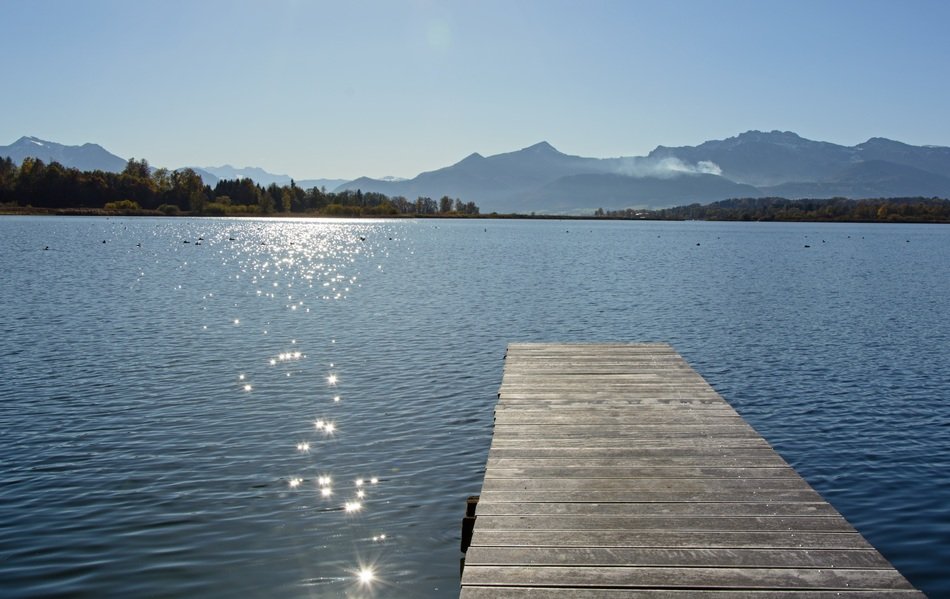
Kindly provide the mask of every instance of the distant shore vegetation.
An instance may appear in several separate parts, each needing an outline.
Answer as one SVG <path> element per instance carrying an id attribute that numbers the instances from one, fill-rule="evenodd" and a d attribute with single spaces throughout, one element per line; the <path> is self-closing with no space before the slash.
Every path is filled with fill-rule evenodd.
<path id="1" fill-rule="evenodd" d="M 214 187 L 206 185 L 195 171 L 187 168 L 174 171 L 151 168 L 146 160 L 130 159 L 122 172 L 84 171 L 28 157 L 19 166 L 6 156 L 0 159 L 0 213 L 31 214 L 211 216 L 282 215 L 339 217 L 461 217 L 572 219 L 755 221 L 824 222 L 950 223 L 950 199 L 905 197 L 854 200 L 846 198 L 792 200 L 774 197 L 729 199 L 704 205 L 697 204 L 653 210 L 632 208 L 616 210 L 599 208 L 589 216 L 540 214 L 482 214 L 474 202 L 444 196 L 437 200 L 421 196 L 414 200 L 358 190 L 331 192 L 323 188 L 300 188 L 296 184 L 260 186 L 249 179 L 219 180 Z"/>
<path id="2" fill-rule="evenodd" d="M 205 184 L 195 171 L 187 168 L 174 171 L 151 168 L 146 160 L 130 159 L 122 172 L 84 171 L 27 157 L 19 166 L 9 158 L 0 158 L 0 204 L 5 212 L 57 213 L 62 214 L 201 215 L 209 216 L 290 214 L 294 215 L 351 217 L 370 216 L 446 216 L 469 217 L 479 215 L 479 207 L 473 202 L 444 196 L 438 200 L 423 196 L 412 200 L 403 197 L 390 197 L 380 193 L 356 191 L 329 192 L 324 188 L 303 189 L 294 184 L 261 186 L 248 179 L 220 180 L 213 188 Z"/>
<path id="3" fill-rule="evenodd" d="M 739 221 L 828 222 L 942 223 L 950 223 L 950 200 L 938 198 L 910 197 L 903 198 L 853 199 L 844 198 L 788 200 L 781 197 L 729 199 L 704 205 L 697 204 L 656 210 L 609 210 L 597 209 L 595 217 L 621 219 Z"/>

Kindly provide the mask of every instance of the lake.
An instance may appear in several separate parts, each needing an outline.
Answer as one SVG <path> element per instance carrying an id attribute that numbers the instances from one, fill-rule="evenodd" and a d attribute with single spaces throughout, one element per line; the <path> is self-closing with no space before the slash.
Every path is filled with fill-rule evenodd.
<path id="1" fill-rule="evenodd" d="M 0 462 L 0 595 L 7 597 L 457 597 L 460 524 L 467 495 L 479 493 L 506 344 L 516 341 L 669 342 L 829 501 L 919 588 L 933 597 L 950 596 L 950 237 L 950 227 L 918 225 L 456 220 L 340 220 L 0 217 Z"/>

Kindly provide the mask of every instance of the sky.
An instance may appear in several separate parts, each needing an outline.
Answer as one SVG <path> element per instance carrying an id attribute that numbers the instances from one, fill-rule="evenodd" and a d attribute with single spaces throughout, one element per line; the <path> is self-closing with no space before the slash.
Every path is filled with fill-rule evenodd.
<path id="1" fill-rule="evenodd" d="M 122 157 L 146 158 L 152 166 L 254 166 L 300 179 L 411 176 L 458 162 L 473 151 L 488 155 L 520 149 L 545 140 L 564 153 L 595 157 L 640 156 L 659 146 L 693 145 L 755 129 L 793 131 L 807 138 L 853 146 L 875 136 L 916 144 L 950 145 L 950 34 L 950 2 L 939 0 L 586 0 L 354 1 L 259 0 L 0 0 L 0 146 L 27 135 L 70 145 L 93 142 Z"/>

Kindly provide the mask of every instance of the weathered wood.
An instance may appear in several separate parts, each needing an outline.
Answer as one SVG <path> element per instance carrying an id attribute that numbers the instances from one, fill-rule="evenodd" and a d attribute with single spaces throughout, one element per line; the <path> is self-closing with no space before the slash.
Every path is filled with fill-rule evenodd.
<path id="1" fill-rule="evenodd" d="M 482 530 L 477 517 L 472 546 L 502 546 L 549 547 L 552 551 L 562 547 L 651 547 L 708 549 L 715 548 L 805 549 L 814 550 L 839 549 L 843 550 L 860 549 L 866 550 L 872 548 L 859 533 L 788 532 L 782 531 L 721 531 L 713 532 L 701 531 L 675 532 L 653 531 L 620 531 L 592 530 L 581 533 L 577 531 L 511 531 Z M 825 566 L 831 568 L 833 564 Z"/>
<path id="2" fill-rule="evenodd" d="M 691 589 L 687 590 L 665 589 L 592 589 L 545 587 L 510 587 L 466 585 L 462 589 L 459 599 L 926 599 L 922 592 L 913 589 L 863 590 L 749 590 Z"/>
<path id="3" fill-rule="evenodd" d="M 697 567 L 778 567 L 801 568 L 823 567 L 832 562 L 836 568 L 861 569 L 886 569 L 890 564 L 874 549 L 841 550 L 837 549 L 818 550 L 782 549 L 635 548 L 621 547 L 562 547 L 555 550 L 543 547 L 473 547 L 466 555 L 466 565 L 575 566 L 649 566 L 672 567 L 680 566 Z"/>
<path id="4" fill-rule="evenodd" d="M 720 516 L 713 517 L 685 516 L 668 517 L 654 516 L 643 517 L 582 515 L 553 517 L 541 515 L 478 515 L 482 520 L 480 526 L 492 530 L 546 530 L 578 530 L 582 531 L 601 530 L 623 531 L 644 530 L 715 531 L 803 531 L 826 532 L 855 532 L 849 523 L 840 516 Z"/>
<path id="5" fill-rule="evenodd" d="M 720 467 L 671 466 L 661 467 L 613 467 L 585 468 L 577 466 L 565 467 L 541 467 L 526 468 L 491 468 L 486 473 L 486 478 L 555 478 L 559 479 L 572 478 L 619 478 L 624 479 L 635 478 L 639 479 L 662 478 L 732 478 L 740 479 L 759 478 L 792 478 L 800 481 L 799 475 L 789 467 L 742 467 L 738 468 Z"/>
<path id="6" fill-rule="evenodd" d="M 498 502 L 574 502 L 591 503 L 606 502 L 621 503 L 654 501 L 659 502 L 734 502 L 751 501 L 774 502 L 813 502 L 822 500 L 819 494 L 810 488 L 788 489 L 712 489 L 692 490 L 680 488 L 675 489 L 642 491 L 634 493 L 626 490 L 587 489 L 575 491 L 566 491 L 545 489 L 534 491 L 486 491 L 482 493 L 482 500 Z"/>
<path id="7" fill-rule="evenodd" d="M 514 515 L 573 516 L 582 515 L 599 517 L 604 516 L 625 516 L 629 517 L 658 516 L 827 516 L 840 517 L 836 510 L 826 502 L 769 503 L 763 502 L 715 502 L 711 503 L 691 502 L 635 502 L 613 503 L 555 503 L 551 502 L 535 503 L 494 502 L 482 500 L 478 506 L 478 513 L 485 516 Z"/>
<path id="8" fill-rule="evenodd" d="M 495 428 L 463 572 L 462 599 L 567 599 L 674 599 L 697 598 L 784 599 L 923 597 L 866 540 L 793 470 L 689 364 L 667 344 L 517 344 L 508 346 L 504 376 L 494 414 Z"/>
<path id="9" fill-rule="evenodd" d="M 873 590 L 910 589 L 909 583 L 895 569 L 784 568 L 714 568 L 692 567 L 564 567 L 554 566 L 539 568 L 516 566 L 479 566 L 466 564 L 464 575 L 471 584 L 520 586 L 646 588 L 672 588 L 773 589 L 822 589 L 835 588 Z"/>

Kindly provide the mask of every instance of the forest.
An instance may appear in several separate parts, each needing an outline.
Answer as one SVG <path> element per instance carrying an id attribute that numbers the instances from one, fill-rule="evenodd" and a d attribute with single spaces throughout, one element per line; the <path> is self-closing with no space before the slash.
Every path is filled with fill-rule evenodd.
<path id="1" fill-rule="evenodd" d="M 219 180 L 212 189 L 193 169 L 171 170 L 151 167 L 146 160 L 130 159 L 122 172 L 84 171 L 27 157 L 19 166 L 9 158 L 0 158 L 0 209 L 9 212 L 61 212 L 184 215 L 253 215 L 290 214 L 316 216 L 480 216 L 479 207 L 473 202 L 443 196 L 438 201 L 426 196 L 410 200 L 402 196 L 390 197 L 380 193 L 347 190 L 334 192 L 321 188 L 302 189 L 295 184 L 260 186 L 249 179 Z M 917 197 L 865 199 L 858 200 L 845 198 L 792 200 L 774 197 L 729 199 L 704 205 L 697 204 L 653 210 L 638 209 L 596 210 L 593 217 L 613 219 L 759 221 L 864 222 L 950 223 L 950 199 Z"/>
<path id="2" fill-rule="evenodd" d="M 845 198 L 792 200 L 772 197 L 767 198 L 746 198 L 725 200 L 704 205 L 697 204 L 656 210 L 596 210 L 595 216 L 604 218 L 625 219 L 675 220 L 760 221 L 864 222 L 944 223 L 950 223 L 950 199 L 914 197 L 909 198 L 851 199 Z"/>
<path id="3" fill-rule="evenodd" d="M 318 216 L 430 216 L 434 215 L 477 216 L 480 210 L 475 203 L 445 196 L 438 200 L 426 197 L 409 200 L 403 197 L 391 197 L 378 193 L 355 191 L 329 192 L 321 188 L 302 189 L 294 184 L 261 186 L 249 179 L 221 180 L 212 188 L 192 169 L 169 170 L 151 168 L 146 160 L 130 159 L 122 172 L 84 171 L 27 157 L 19 166 L 9 158 L 0 158 L 0 206 L 46 210 L 86 210 L 140 214 L 191 215 L 294 214 Z"/>

